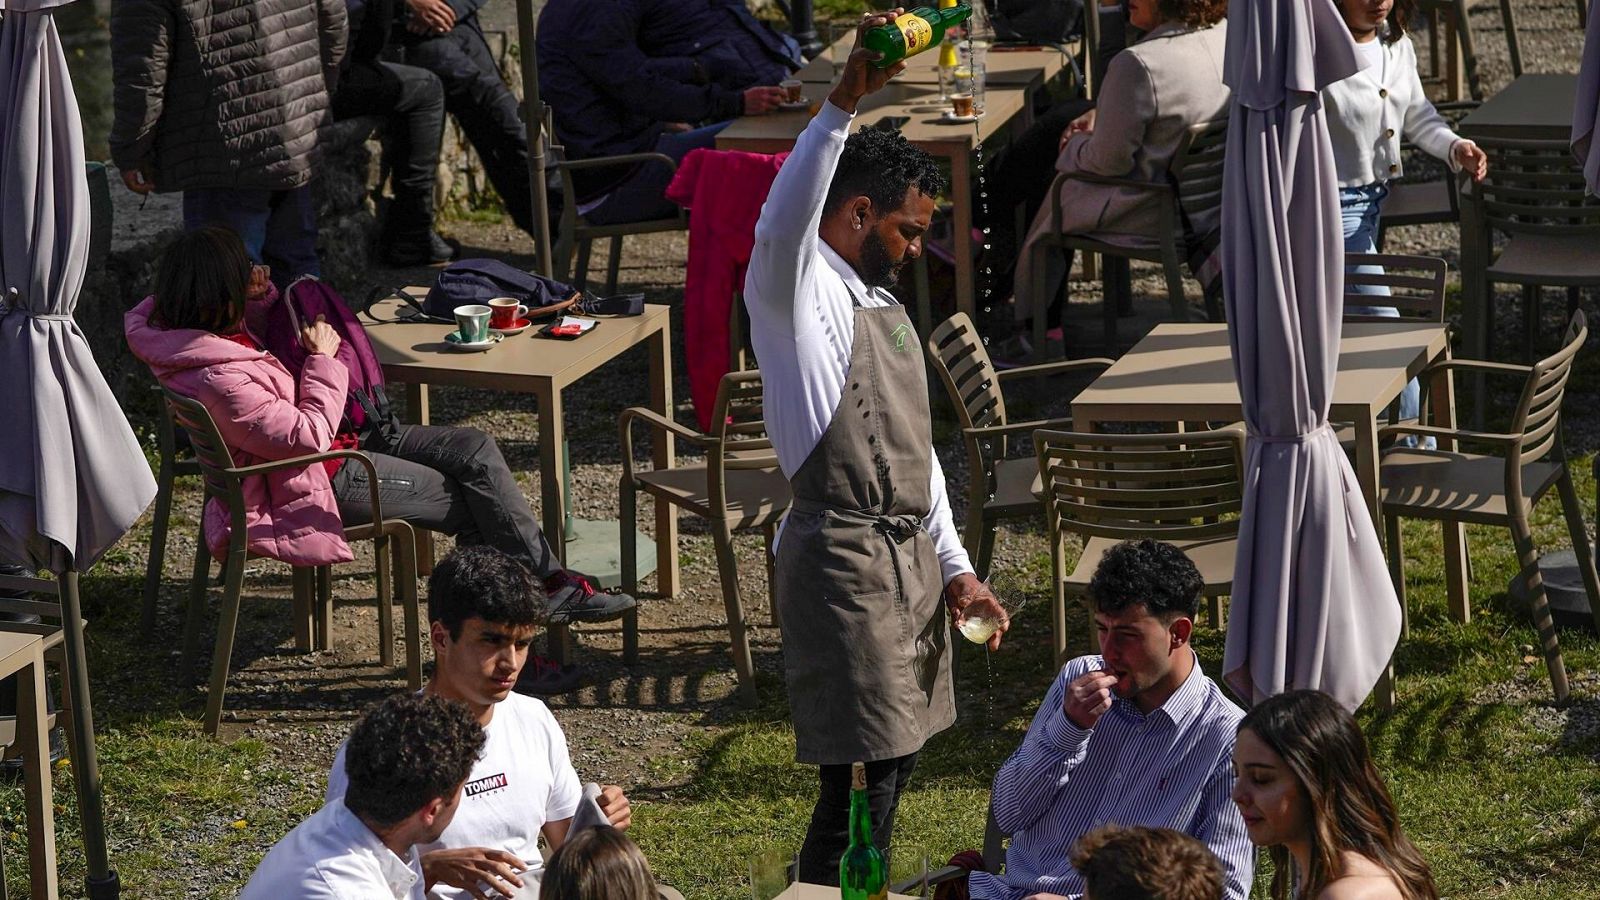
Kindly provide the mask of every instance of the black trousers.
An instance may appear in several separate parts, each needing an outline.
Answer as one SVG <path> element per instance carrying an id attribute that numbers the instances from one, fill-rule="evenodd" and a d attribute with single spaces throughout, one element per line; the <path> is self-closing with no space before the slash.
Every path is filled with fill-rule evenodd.
<path id="1" fill-rule="evenodd" d="M 398 444 L 391 454 L 368 452 L 377 470 L 383 515 L 454 536 L 459 543 L 491 545 L 522 560 L 541 579 L 562 569 L 493 438 L 474 428 L 410 425 L 401 427 Z M 371 520 L 369 476 L 360 463 L 346 462 L 331 482 L 345 525 L 365 524 Z"/>
<path id="2" fill-rule="evenodd" d="M 475 14 L 457 22 L 449 32 L 441 35 L 417 35 L 404 32 L 405 62 L 432 71 L 443 84 L 446 110 L 454 116 L 482 161 L 490 181 L 517 226 L 531 233 L 533 223 L 528 140 L 520 112 L 520 103 L 502 79 Z"/>
<path id="3" fill-rule="evenodd" d="M 335 117 L 341 119 L 365 115 L 379 115 L 388 119 L 384 142 L 384 160 L 390 170 L 395 202 L 385 221 L 384 240 L 425 240 L 433 225 L 433 193 L 443 133 L 445 109 L 443 85 L 435 74 L 418 67 L 380 61 L 352 66 L 341 78 L 332 106 Z"/>
<path id="4" fill-rule="evenodd" d="M 852 765 L 819 766 L 819 794 L 798 862 L 798 880 L 807 883 L 829 885 L 838 884 L 840 859 L 849 843 L 849 818 Z M 915 767 L 917 753 L 896 758 L 866 762 L 866 775 L 874 845 L 887 854 L 891 846 L 894 821 L 900 797 Z"/>

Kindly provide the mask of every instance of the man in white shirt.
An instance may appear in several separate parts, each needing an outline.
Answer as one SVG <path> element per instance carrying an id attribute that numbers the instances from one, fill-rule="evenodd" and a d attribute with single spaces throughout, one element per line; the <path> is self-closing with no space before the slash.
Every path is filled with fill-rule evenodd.
<path id="1" fill-rule="evenodd" d="M 459 810 L 446 830 L 418 846 L 428 897 L 444 900 L 489 896 L 535 897 L 544 864 L 537 844 L 542 833 L 553 852 L 562 845 L 583 792 L 559 724 L 540 700 L 512 692 L 547 603 L 536 582 L 518 560 L 489 546 L 459 546 L 437 564 L 429 582 L 429 612 L 436 669 L 422 694 L 461 701 L 483 727 L 486 746 L 466 779 Z M 612 825 L 625 830 L 631 820 L 629 803 L 619 787 L 606 786 L 597 802 Z M 327 796 L 331 802 L 348 790 L 341 763 L 348 749 L 341 748 L 330 773 Z"/>
<path id="2" fill-rule="evenodd" d="M 462 704 L 436 697 L 400 695 L 380 703 L 357 724 L 347 741 L 340 772 L 349 790 L 297 826 L 266 854 L 241 894 L 239 900 L 273 900 L 289 896 L 305 900 L 421 900 L 424 894 L 415 845 L 437 841 L 458 809 L 465 780 L 485 741 L 482 727 Z"/>
<path id="3" fill-rule="evenodd" d="M 945 603 L 957 616 L 980 615 L 1001 623 L 989 645 L 996 648 L 1007 623 L 997 600 L 974 575 L 951 516 L 942 470 L 933 451 L 922 346 L 902 306 L 885 290 L 920 249 L 943 180 L 931 158 L 896 134 L 869 130 L 847 136 L 857 103 L 904 67 L 873 67 L 877 55 L 861 47 L 861 32 L 895 22 L 899 10 L 866 16 L 839 82 L 780 170 L 761 213 L 744 292 L 764 381 L 766 425 L 794 498 L 778 543 L 774 587 L 785 651 L 786 675 L 799 762 L 819 765 L 819 795 L 798 864 L 801 881 L 832 884 L 847 838 L 851 762 L 865 762 L 876 845 L 889 846 L 897 803 L 926 740 L 955 721 Z"/>

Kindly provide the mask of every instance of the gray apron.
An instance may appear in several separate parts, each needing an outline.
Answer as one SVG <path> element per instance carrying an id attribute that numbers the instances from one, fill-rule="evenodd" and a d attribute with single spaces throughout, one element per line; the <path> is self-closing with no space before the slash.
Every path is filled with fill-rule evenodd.
<path id="1" fill-rule="evenodd" d="M 918 751 L 929 737 L 954 723 L 955 715 L 941 570 L 934 546 L 921 523 L 930 509 L 931 427 L 923 352 L 903 306 L 863 308 L 853 294 L 855 332 L 846 384 L 827 431 L 790 480 L 793 499 L 777 554 L 774 591 L 780 619 L 788 688 L 799 762 L 825 765 L 894 758 Z"/>

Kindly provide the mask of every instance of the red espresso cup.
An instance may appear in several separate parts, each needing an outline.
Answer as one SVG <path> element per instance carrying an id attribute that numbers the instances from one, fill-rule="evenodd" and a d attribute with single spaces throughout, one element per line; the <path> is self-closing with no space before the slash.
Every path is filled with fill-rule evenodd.
<path id="1" fill-rule="evenodd" d="M 491 310 L 490 329 L 505 330 L 515 328 L 528 312 L 528 307 L 519 303 L 515 298 L 493 298 L 487 303 Z"/>

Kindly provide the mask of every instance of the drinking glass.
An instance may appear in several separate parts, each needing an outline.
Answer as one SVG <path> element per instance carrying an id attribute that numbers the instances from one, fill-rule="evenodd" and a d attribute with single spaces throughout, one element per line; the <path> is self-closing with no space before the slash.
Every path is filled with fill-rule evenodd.
<path id="1" fill-rule="evenodd" d="M 955 75 L 955 93 L 970 93 L 973 97 L 974 112 L 981 113 L 984 109 L 987 53 L 989 49 L 989 41 L 966 40 L 958 43 L 958 60 Z"/>
<path id="2" fill-rule="evenodd" d="M 784 892 L 792 882 L 798 855 L 792 851 L 785 851 L 769 848 L 753 854 L 749 860 L 749 880 L 751 900 L 773 900 Z"/>
<path id="3" fill-rule="evenodd" d="M 998 627 L 997 623 L 986 617 L 969 617 L 963 621 L 958 630 L 971 643 L 984 644 Z M 991 589 L 1008 619 L 1013 619 L 1020 605 L 1019 601 L 1005 599 L 995 590 L 990 582 L 986 581 L 982 583 Z"/>
<path id="4" fill-rule="evenodd" d="M 893 845 L 888 853 L 887 868 L 891 893 L 920 898 L 930 897 L 932 892 L 928 884 L 929 869 L 927 852 L 924 848 L 905 845 Z"/>

